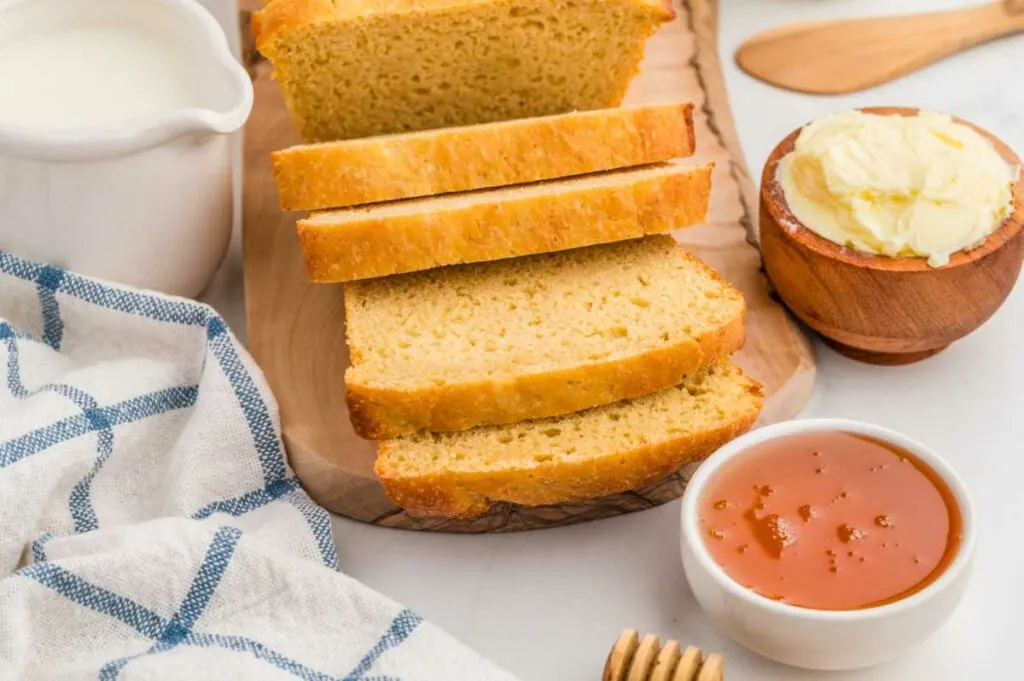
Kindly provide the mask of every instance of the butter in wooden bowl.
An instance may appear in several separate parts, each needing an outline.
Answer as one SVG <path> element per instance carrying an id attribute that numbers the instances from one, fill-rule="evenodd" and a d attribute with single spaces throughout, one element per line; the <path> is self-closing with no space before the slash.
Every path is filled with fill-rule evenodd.
<path id="1" fill-rule="evenodd" d="M 790 209 L 803 225 L 822 237 L 862 252 L 898 257 L 925 257 L 931 266 L 947 265 L 951 254 L 980 244 L 1008 217 L 1013 208 L 1012 189 L 1018 170 L 1005 161 L 981 134 L 943 114 L 923 111 L 913 116 L 888 116 L 847 110 L 818 119 L 802 129 L 791 152 L 780 161 L 777 173 Z"/>
<path id="2" fill-rule="evenodd" d="M 784 139 L 768 158 L 762 179 L 760 231 L 765 268 L 780 297 L 798 317 L 821 334 L 829 344 L 850 357 L 880 364 L 901 364 L 929 357 L 975 329 L 1000 307 L 1017 279 L 1024 254 L 1024 189 L 1018 156 L 991 134 L 944 114 L 901 108 L 884 108 L 834 113 L 812 122 Z"/>

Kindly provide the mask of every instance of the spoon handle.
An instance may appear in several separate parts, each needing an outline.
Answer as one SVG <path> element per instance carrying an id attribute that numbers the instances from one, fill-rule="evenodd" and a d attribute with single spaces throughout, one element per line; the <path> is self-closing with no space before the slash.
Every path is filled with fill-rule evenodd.
<path id="1" fill-rule="evenodd" d="M 749 74 L 783 88 L 814 94 L 836 94 L 856 91 L 888 81 L 979 43 L 1024 30 L 1024 12 L 1017 12 L 1024 0 L 1004 0 L 966 9 L 915 15 L 793 24 L 759 34 L 746 41 L 737 52 L 736 58 L 740 67 Z"/>
<path id="2" fill-rule="evenodd" d="M 656 635 L 648 634 L 641 639 L 635 629 L 628 629 L 623 631 L 608 654 L 601 681 L 724 681 L 724 658 L 719 654 L 703 655 L 700 649 L 690 646 L 683 651 L 676 640 L 668 640 L 662 645 Z"/>

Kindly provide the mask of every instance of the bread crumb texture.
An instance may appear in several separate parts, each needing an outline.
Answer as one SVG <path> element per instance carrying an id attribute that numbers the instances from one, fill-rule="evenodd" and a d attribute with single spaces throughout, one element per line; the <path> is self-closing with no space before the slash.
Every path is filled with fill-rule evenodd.
<path id="1" fill-rule="evenodd" d="M 479 514 L 496 502 L 537 505 L 569 502 L 634 489 L 650 484 L 709 454 L 753 425 L 764 403 L 760 385 L 729 362 L 719 362 L 685 379 L 681 384 L 641 398 L 619 402 L 564 416 L 501 426 L 482 427 L 458 433 L 419 433 L 381 443 L 375 469 L 389 497 L 398 505 L 417 514 L 463 517 Z"/>
<path id="2" fill-rule="evenodd" d="M 647 39 L 672 13 L 658 0 L 274 0 L 253 16 L 253 31 L 258 49 L 272 62 L 285 99 L 305 142 L 324 141 L 487 122 L 617 106 L 640 65 Z"/>
<path id="3" fill-rule="evenodd" d="M 537 256 L 439 269 L 345 285 L 345 305 L 351 365 L 346 375 L 350 409 L 361 435 L 380 438 L 418 429 L 458 430 L 486 423 L 504 423 L 570 412 L 660 390 L 681 381 L 684 375 L 733 352 L 742 345 L 745 305 L 742 295 L 666 235 Z"/>

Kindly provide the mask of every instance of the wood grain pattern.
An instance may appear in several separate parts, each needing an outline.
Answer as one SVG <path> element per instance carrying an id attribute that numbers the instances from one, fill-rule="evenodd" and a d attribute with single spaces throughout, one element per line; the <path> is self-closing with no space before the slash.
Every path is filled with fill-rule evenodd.
<path id="1" fill-rule="evenodd" d="M 812 94 L 837 94 L 857 91 L 889 81 L 975 45 L 1024 30 L 1024 0 L 1003 0 L 961 10 L 915 15 L 792 24 L 758 34 L 743 43 L 736 54 L 737 63 L 747 73 L 779 87 Z"/>
<path id="2" fill-rule="evenodd" d="M 308 284 L 295 231 L 297 215 L 279 212 L 268 156 L 271 151 L 298 142 L 267 63 L 254 56 L 250 67 L 256 92 L 255 110 L 246 130 L 243 251 L 250 348 L 278 399 L 284 439 L 292 467 L 313 498 L 330 510 L 363 521 L 407 529 L 459 532 L 510 531 L 561 525 L 642 510 L 679 497 L 685 487 L 686 473 L 680 472 L 644 489 L 584 502 L 541 507 L 495 506 L 486 514 L 470 520 L 419 518 L 403 512 L 388 501 L 372 472 L 376 446 L 355 436 L 346 412 L 343 374 L 348 364 L 340 286 Z M 749 306 L 747 343 L 737 362 L 764 384 L 768 398 L 761 424 L 792 417 L 805 405 L 813 386 L 814 362 L 809 342 L 792 323 L 780 305 L 769 297 L 755 246 L 756 190 L 742 161 L 717 59 L 715 42 L 717 2 L 694 0 L 692 8 L 677 6 L 678 16 L 651 40 L 644 68 L 627 97 L 627 103 L 694 101 L 698 148 L 693 163 L 716 162 L 708 224 L 679 232 L 679 238 L 745 294 Z"/>
<path id="3" fill-rule="evenodd" d="M 1017 280 L 1024 256 L 1024 178 L 1019 179 L 1014 190 L 1015 209 L 1005 223 L 977 248 L 953 254 L 947 267 L 932 268 L 924 258 L 891 258 L 847 250 L 805 228 L 789 209 L 776 176 L 779 161 L 793 148 L 799 129 L 780 143 L 767 160 L 763 173 L 760 231 L 766 270 L 779 295 L 796 315 L 826 338 L 835 349 L 855 359 L 878 364 L 904 364 L 930 357 L 977 328 L 999 308 Z M 972 126 L 991 140 L 999 153 L 1012 165 L 1019 166 L 1020 160 L 1007 146 L 987 132 Z M 864 108 L 864 112 L 894 115 L 916 115 L 916 108 Z"/>

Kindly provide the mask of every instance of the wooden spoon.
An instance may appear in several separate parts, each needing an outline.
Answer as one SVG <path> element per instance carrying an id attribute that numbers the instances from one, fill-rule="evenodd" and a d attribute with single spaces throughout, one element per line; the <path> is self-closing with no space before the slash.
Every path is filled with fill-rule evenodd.
<path id="1" fill-rule="evenodd" d="M 852 92 L 886 82 L 977 44 L 1024 30 L 1024 0 L 1002 0 L 966 9 L 923 14 L 880 18 L 798 23 L 761 33 L 743 42 L 736 55 L 737 63 L 746 73 L 782 88 L 813 94 L 836 94 Z"/>

